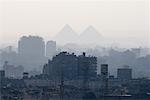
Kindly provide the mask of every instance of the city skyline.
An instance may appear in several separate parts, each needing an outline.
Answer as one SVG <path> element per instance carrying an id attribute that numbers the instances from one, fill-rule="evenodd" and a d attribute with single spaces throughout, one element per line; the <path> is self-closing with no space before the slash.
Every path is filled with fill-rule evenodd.
<path id="1" fill-rule="evenodd" d="M 150 12 L 150 0 L 0 0 L 0 100 L 150 100 L 150 24 L 149 16 Z"/>

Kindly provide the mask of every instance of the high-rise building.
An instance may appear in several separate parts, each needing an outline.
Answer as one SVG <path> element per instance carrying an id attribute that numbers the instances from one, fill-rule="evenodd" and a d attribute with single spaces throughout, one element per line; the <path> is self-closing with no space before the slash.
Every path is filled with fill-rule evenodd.
<path id="1" fill-rule="evenodd" d="M 18 43 L 18 52 L 20 55 L 21 56 L 26 57 L 27 56 L 36 58 L 37 57 L 43 57 L 45 54 L 45 43 L 41 37 L 35 36 L 30 36 L 26 37 L 28 36 L 25 36 L 21 37 L 21 38 Z"/>
<path id="2" fill-rule="evenodd" d="M 18 43 L 18 51 L 20 59 L 19 60 L 19 64 L 24 66 L 25 68 L 25 70 L 31 70 L 36 69 L 38 68 L 39 70 L 40 66 L 42 66 L 45 62 L 45 43 L 43 39 L 43 38 L 36 36 L 24 36 L 22 37 L 21 37 Z"/>
<path id="3" fill-rule="evenodd" d="M 118 79 L 127 80 L 132 79 L 132 69 L 128 67 L 130 66 L 125 66 L 122 68 L 118 68 L 117 71 L 117 77 Z"/>
<path id="4" fill-rule="evenodd" d="M 4 82 L 3 81 L 5 77 L 5 71 L 4 70 L 0 70 L 0 90 Z M 1 89 L 0 91 L 1 93 Z"/>
<path id="5" fill-rule="evenodd" d="M 103 95 L 107 95 L 108 91 L 108 64 L 101 64 L 101 75 L 102 89 L 103 89 L 102 93 Z"/>
<path id="6" fill-rule="evenodd" d="M 51 58 L 56 55 L 56 42 L 54 41 L 48 41 L 46 45 L 46 57 Z"/>
<path id="7" fill-rule="evenodd" d="M 101 76 L 103 79 L 108 78 L 108 64 L 101 64 Z"/>
<path id="8" fill-rule="evenodd" d="M 4 70 L 0 70 L 0 81 L 5 78 L 5 71 Z"/>

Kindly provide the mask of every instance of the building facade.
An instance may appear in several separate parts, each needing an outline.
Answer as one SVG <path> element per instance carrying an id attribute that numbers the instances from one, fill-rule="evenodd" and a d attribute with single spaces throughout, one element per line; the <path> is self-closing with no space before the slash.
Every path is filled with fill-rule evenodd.
<path id="1" fill-rule="evenodd" d="M 62 75 L 63 76 L 65 81 L 65 79 L 67 80 L 82 79 L 87 77 L 88 78 L 96 77 L 97 73 L 96 74 L 97 66 L 97 61 L 96 57 L 87 57 L 84 52 L 83 55 L 78 56 L 77 57 L 74 53 L 70 54 L 66 52 L 62 52 L 60 53 L 54 57 L 53 57 L 51 61 L 50 59 L 46 65 L 45 63 L 43 70 L 43 74 L 48 75 L 52 78 L 55 79 L 60 79 Z"/>
<path id="2" fill-rule="evenodd" d="M 40 68 L 38 67 L 41 66 L 45 63 L 45 43 L 43 39 L 43 38 L 36 36 L 24 36 L 22 37 L 21 37 L 18 43 L 18 49 L 19 59 L 20 57 L 19 62 L 19 64 L 24 66 L 25 68 L 25 70 L 32 70 L 36 68 Z"/>
<path id="3" fill-rule="evenodd" d="M 132 79 L 132 69 L 128 67 L 130 66 L 125 66 L 122 68 L 118 68 L 117 71 L 117 78 L 123 80 L 128 80 Z"/>
<path id="4" fill-rule="evenodd" d="M 46 44 L 46 57 L 51 58 L 56 55 L 56 41 L 48 41 Z"/>

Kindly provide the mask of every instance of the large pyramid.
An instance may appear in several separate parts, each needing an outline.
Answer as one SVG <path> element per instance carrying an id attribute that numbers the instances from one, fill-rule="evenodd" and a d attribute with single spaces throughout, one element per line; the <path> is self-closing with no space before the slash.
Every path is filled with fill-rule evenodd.
<path id="1" fill-rule="evenodd" d="M 71 43 L 76 43 L 76 42 L 78 38 L 78 35 L 67 23 L 63 28 L 56 36 L 54 39 L 55 40 L 56 40 L 58 44 L 62 44 Z"/>

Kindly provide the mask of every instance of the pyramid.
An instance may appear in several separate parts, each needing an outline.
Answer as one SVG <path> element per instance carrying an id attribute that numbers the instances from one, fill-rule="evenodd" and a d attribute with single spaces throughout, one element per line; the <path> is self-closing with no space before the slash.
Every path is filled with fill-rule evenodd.
<path id="1" fill-rule="evenodd" d="M 78 38 L 78 34 L 69 26 L 71 25 L 66 24 L 60 32 L 56 35 L 55 39 L 59 45 L 60 44 L 73 43 L 75 43 L 76 42 Z"/>
<path id="2" fill-rule="evenodd" d="M 100 40 L 101 42 L 102 35 L 92 26 L 90 26 L 84 30 L 80 35 L 80 42 L 84 44 L 92 43 L 91 44 L 93 43 L 95 44 L 99 44 Z"/>

